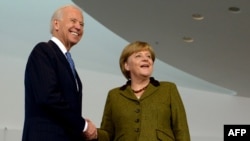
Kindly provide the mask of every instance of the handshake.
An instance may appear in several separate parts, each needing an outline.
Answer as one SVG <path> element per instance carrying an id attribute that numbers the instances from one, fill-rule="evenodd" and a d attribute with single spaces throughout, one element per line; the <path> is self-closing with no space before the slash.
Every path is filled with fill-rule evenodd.
<path id="1" fill-rule="evenodd" d="M 87 141 L 88 140 L 94 140 L 98 138 L 97 132 L 97 128 L 96 127 L 92 121 L 88 119 L 84 119 L 87 121 L 88 125 L 88 126 L 85 132 L 83 132 L 83 134 Z"/>

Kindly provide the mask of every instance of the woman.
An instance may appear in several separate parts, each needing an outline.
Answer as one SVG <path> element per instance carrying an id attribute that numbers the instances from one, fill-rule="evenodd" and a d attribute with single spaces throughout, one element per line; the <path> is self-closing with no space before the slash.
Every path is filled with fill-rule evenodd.
<path id="1" fill-rule="evenodd" d="M 125 47 L 120 56 L 120 67 L 123 74 L 126 78 L 128 80 L 126 84 L 121 87 L 115 88 L 109 91 L 106 101 L 105 107 L 100 129 L 98 129 L 98 141 L 158 141 L 190 141 L 190 137 L 186 115 L 182 101 L 175 84 L 170 82 L 160 82 L 151 77 L 152 72 L 155 59 L 155 54 L 151 46 L 147 42 L 136 41 Z"/>

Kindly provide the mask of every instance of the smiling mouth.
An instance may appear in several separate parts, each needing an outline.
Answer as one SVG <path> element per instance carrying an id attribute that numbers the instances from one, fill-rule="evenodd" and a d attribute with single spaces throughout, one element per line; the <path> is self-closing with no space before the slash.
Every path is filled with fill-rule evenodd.
<path id="1" fill-rule="evenodd" d="M 148 65 L 142 65 L 139 67 L 144 68 L 148 68 L 150 66 Z"/>
<path id="2" fill-rule="evenodd" d="M 79 36 L 79 34 L 75 32 L 71 32 L 72 35 Z"/>

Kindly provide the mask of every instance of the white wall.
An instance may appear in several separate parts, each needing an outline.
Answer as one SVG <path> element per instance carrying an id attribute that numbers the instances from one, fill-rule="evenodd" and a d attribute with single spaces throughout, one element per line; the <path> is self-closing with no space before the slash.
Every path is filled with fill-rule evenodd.
<path id="1" fill-rule="evenodd" d="M 248 124 L 250 121 L 250 114 L 248 108 L 250 105 L 250 99 L 223 94 L 197 90 L 177 86 L 181 94 L 181 95 L 186 108 L 192 141 L 223 141 L 223 124 Z M 80 69 L 79 72 L 83 82 L 84 87 L 83 106 L 83 116 L 92 119 L 98 128 L 99 127 L 105 101 L 108 90 L 114 87 L 124 84 L 125 80 L 122 75 L 116 75 L 94 71 L 92 70 Z M 21 139 L 22 128 L 24 116 L 24 106 L 23 95 L 24 97 L 22 79 L 17 76 L 15 85 L 11 86 L 5 88 L 6 92 L 0 94 L 1 100 L 1 104 L 0 109 L 1 113 L 0 122 L 0 141 L 17 141 Z M 9 69 L 14 70 L 23 70 L 24 66 L 17 66 Z M 12 63 L 19 64 L 18 60 L 13 60 Z M 11 93 L 17 90 L 19 93 Z"/>

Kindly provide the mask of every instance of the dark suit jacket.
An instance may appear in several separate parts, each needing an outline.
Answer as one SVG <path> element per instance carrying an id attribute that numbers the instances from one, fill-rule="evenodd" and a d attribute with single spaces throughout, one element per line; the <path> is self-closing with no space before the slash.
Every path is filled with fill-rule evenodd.
<path id="1" fill-rule="evenodd" d="M 82 87 L 81 80 L 77 74 L 77 83 L 75 80 L 69 64 L 65 56 L 59 48 L 52 40 L 48 42 L 42 42 L 37 44 L 32 51 L 28 59 L 25 72 L 25 120 L 24 124 L 22 141 L 74 141 L 83 140 L 82 132 L 85 125 L 85 121 L 82 117 L 81 113 L 82 103 Z M 77 90 L 77 85 L 79 87 Z"/>

